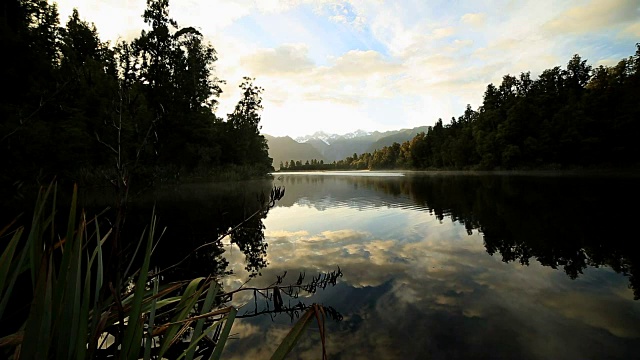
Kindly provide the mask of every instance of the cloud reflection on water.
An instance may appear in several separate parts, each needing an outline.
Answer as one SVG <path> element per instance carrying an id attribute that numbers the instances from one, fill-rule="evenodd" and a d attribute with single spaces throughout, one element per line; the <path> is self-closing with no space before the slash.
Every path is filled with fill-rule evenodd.
<path id="1" fill-rule="evenodd" d="M 633 342 L 639 339 L 640 308 L 637 303 L 628 301 L 634 296 L 627 287 L 625 278 L 607 269 L 595 269 L 576 280 L 570 280 L 564 273 L 532 262 L 527 268 L 515 263 L 504 264 L 498 256 L 488 256 L 480 233 L 468 235 L 464 227 L 449 221 L 440 222 L 427 213 L 403 207 L 391 207 L 362 210 L 327 207 L 320 209 L 294 205 L 274 209 L 265 221 L 269 266 L 262 271 L 263 276 L 251 281 L 254 286 L 269 284 L 285 271 L 289 272 L 289 280 L 293 281 L 299 271 L 309 274 L 334 270 L 338 264 L 345 275 L 338 286 L 316 294 L 312 300 L 334 306 L 346 316 L 342 323 L 330 325 L 327 345 L 330 358 L 490 358 L 500 357 L 547 358 L 624 357 Z M 243 344 L 242 349 L 235 348 L 233 356 L 239 358 L 264 358 L 284 336 L 289 326 L 275 325 L 267 319 L 256 322 L 269 329 L 247 334 L 238 328 Z M 295 349 L 297 358 L 318 358 L 319 352 L 318 334 L 313 332 Z M 599 277 L 598 286 L 615 289 L 606 293 L 588 285 L 592 276 Z M 242 257 L 229 261 L 239 264 L 235 270 L 239 278 L 243 278 Z M 315 222 L 300 224 L 300 214 L 308 211 L 310 215 L 301 217 Z M 381 220 L 398 219 L 395 223 Z M 301 225 L 310 230 L 298 230 Z"/>

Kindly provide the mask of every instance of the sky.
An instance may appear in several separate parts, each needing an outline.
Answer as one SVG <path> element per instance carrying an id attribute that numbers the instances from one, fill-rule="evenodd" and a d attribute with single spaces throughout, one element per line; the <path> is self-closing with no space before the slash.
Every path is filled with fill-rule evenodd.
<path id="1" fill-rule="evenodd" d="M 216 114 L 220 116 L 231 112 L 240 97 L 239 87 L 243 76 L 255 77 L 255 84 L 263 88 L 262 132 L 274 136 L 303 136 L 319 131 L 342 134 L 361 129 L 367 131 L 387 131 L 434 124 L 439 117 L 447 124 L 452 116 L 461 116 L 468 103 L 475 110 L 481 105 L 483 93 L 489 83 L 499 84 L 505 74 L 517 75 L 528 70 L 534 79 L 545 69 L 565 65 L 574 54 L 578 54 L 592 66 L 616 64 L 619 60 L 635 54 L 635 43 L 640 42 L 640 2 L 636 0 L 491 0 L 487 1 L 463 0 L 282 0 L 171 0 L 169 12 L 181 27 L 192 26 L 200 30 L 218 53 L 214 75 L 226 81 Z M 141 16 L 146 5 L 146 0 L 57 0 L 61 22 L 65 24 L 74 7 L 78 9 L 82 19 L 95 24 L 103 41 L 132 40 L 146 27 Z"/>

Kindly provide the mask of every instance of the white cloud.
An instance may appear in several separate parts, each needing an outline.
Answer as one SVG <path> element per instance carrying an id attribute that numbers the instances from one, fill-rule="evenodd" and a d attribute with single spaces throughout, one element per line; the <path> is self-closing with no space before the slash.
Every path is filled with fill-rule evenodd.
<path id="1" fill-rule="evenodd" d="M 364 78 L 376 75 L 376 74 L 391 75 L 400 70 L 400 66 L 384 59 L 379 52 L 371 50 L 366 51 L 352 50 L 335 60 L 333 65 L 323 69 L 329 76 L 344 77 L 355 77 Z"/>
<path id="2" fill-rule="evenodd" d="M 141 16 L 143 13 L 146 5 L 144 1 L 129 0 L 118 2 L 106 0 L 99 0 L 91 2 L 76 2 L 68 0 L 54 1 L 58 6 L 61 24 L 65 25 L 74 8 L 78 9 L 79 14 L 82 19 L 91 23 L 95 23 L 97 29 L 100 36 L 103 41 L 110 40 L 112 43 L 119 39 L 125 40 L 129 41 L 139 35 L 144 23 Z"/>
<path id="3" fill-rule="evenodd" d="M 473 27 L 479 28 L 483 26 L 484 26 L 486 19 L 486 15 L 482 13 L 466 13 L 468 14 L 464 14 L 461 18 L 461 22 L 462 22 Z"/>
<path id="4" fill-rule="evenodd" d="M 215 74 L 228 82 L 220 100 L 220 115 L 231 111 L 240 95 L 237 87 L 245 75 L 255 77 L 264 90 L 263 131 L 275 135 L 304 135 L 320 130 L 331 132 L 349 132 L 359 128 L 367 130 L 386 130 L 433 124 L 435 119 L 461 115 L 467 102 L 477 109 L 484 89 L 489 82 L 500 82 L 503 75 L 530 71 L 534 77 L 544 69 L 565 64 L 574 52 L 603 63 L 614 62 L 627 55 L 621 46 L 640 36 L 639 6 L 636 0 L 561 2 L 553 0 L 528 0 L 517 2 L 494 0 L 487 4 L 471 3 L 436 3 L 413 0 L 400 1 L 380 0 L 289 0 L 285 1 L 227 0 L 171 0 L 170 14 L 181 24 L 198 27 L 219 53 Z M 134 38 L 144 26 L 141 16 L 145 6 L 145 0 L 97 0 L 82 2 L 63 0 L 58 2 L 63 22 L 70 13 L 73 6 L 78 6 L 82 18 L 95 22 L 102 39 Z"/>
<path id="5" fill-rule="evenodd" d="M 455 29 L 452 27 L 445 27 L 443 28 L 437 28 L 433 30 L 431 34 L 433 39 L 440 39 L 452 36 L 454 33 L 455 35 Z"/>
<path id="6" fill-rule="evenodd" d="M 252 74 L 271 75 L 280 75 L 290 73 L 296 73 L 310 70 L 314 64 L 308 56 L 308 47 L 304 44 L 284 44 L 274 49 L 261 49 L 254 53 L 244 57 L 241 61 L 241 65 L 245 66 Z"/>
<path id="7" fill-rule="evenodd" d="M 593 0 L 586 4 L 569 8 L 558 16 L 547 23 L 545 27 L 549 31 L 562 33 L 569 32 L 580 33 L 597 31 L 606 28 L 618 26 L 619 24 L 637 20 L 640 16 L 640 7 L 636 0 L 611 0 L 603 1 Z"/>
<path id="8" fill-rule="evenodd" d="M 595 64 L 596 67 L 601 65 L 604 66 L 612 66 L 617 64 L 620 60 L 621 59 L 609 58 L 605 58 L 607 59 L 602 59 L 597 61 Z"/>
<path id="9" fill-rule="evenodd" d="M 435 337 L 449 318 L 471 330 L 476 326 L 484 331 L 467 331 L 461 339 L 470 343 L 486 343 L 496 339 L 495 328 L 512 332 L 515 326 L 520 334 L 550 332 L 552 338 L 568 339 L 578 334 L 606 331 L 614 336 L 629 340 L 638 338 L 637 317 L 634 312 L 631 290 L 626 288 L 626 279 L 612 280 L 613 293 L 609 295 L 595 291 L 587 284 L 608 279 L 585 272 L 579 280 L 571 280 L 562 271 L 543 266 L 533 260 L 527 268 L 517 263 L 503 264 L 499 254 L 489 257 L 484 247 L 481 234 L 467 235 L 463 228 L 448 223 L 444 225 L 431 224 L 417 241 L 382 238 L 360 229 L 341 228 L 308 232 L 280 230 L 267 232 L 269 267 L 262 271 L 263 276 L 252 280 L 251 285 L 258 287 L 268 285 L 286 270 L 290 272 L 284 284 L 296 280 L 298 271 L 314 274 L 335 270 L 334 260 L 345 275 L 338 281 L 346 285 L 340 289 L 342 297 L 353 296 L 347 301 L 333 303 L 331 297 L 321 298 L 323 303 L 334 306 L 346 316 L 344 323 L 349 330 L 335 329 L 326 340 L 331 353 L 356 359 L 366 349 L 376 349 L 376 357 L 405 358 L 396 352 L 399 339 L 392 334 L 420 333 L 423 338 Z M 530 339 L 514 345 L 523 346 L 523 352 L 534 352 L 538 357 L 549 358 L 557 344 L 550 349 L 529 341 L 552 341 L 544 336 Z M 298 208 L 279 208 L 278 219 L 268 218 L 267 230 L 277 224 L 288 224 L 291 212 L 299 212 Z M 334 220 L 341 209 L 330 209 L 320 215 Z M 278 338 L 281 329 L 266 327 L 261 332 L 273 331 Z M 265 335 L 254 348 L 275 337 Z M 601 312 L 603 304 L 615 304 Z M 412 348 L 407 349 L 411 355 L 420 352 Z M 249 327 L 251 334 L 262 333 Z M 306 344 L 299 344 L 297 349 L 305 349 Z M 407 347 L 415 346 L 414 342 L 408 342 Z M 460 331 L 463 327 L 454 327 L 454 331 Z M 365 291 L 364 299 L 357 296 Z"/>
<path id="10" fill-rule="evenodd" d="M 623 30 L 622 34 L 628 36 L 636 37 L 640 37 L 640 21 L 637 21 L 637 22 L 630 24 Z"/>

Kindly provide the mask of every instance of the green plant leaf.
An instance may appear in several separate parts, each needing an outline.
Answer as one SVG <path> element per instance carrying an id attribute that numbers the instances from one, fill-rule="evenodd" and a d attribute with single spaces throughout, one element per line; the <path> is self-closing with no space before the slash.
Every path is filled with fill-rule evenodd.
<path id="1" fill-rule="evenodd" d="M 73 357 L 77 359 L 84 359 L 87 351 L 88 334 L 93 332 L 88 328 L 90 301 L 91 303 L 91 284 L 92 276 L 91 265 L 88 258 L 87 260 L 89 264 L 86 273 L 81 306 L 77 316 L 79 319 L 77 334 L 74 340 L 75 346 Z"/>
<path id="2" fill-rule="evenodd" d="M 157 301 L 156 295 L 158 294 L 158 290 L 159 280 L 157 276 L 153 280 L 153 293 L 154 297 L 151 303 L 151 306 L 149 310 L 150 313 L 149 318 L 147 332 L 147 337 L 145 342 L 144 359 L 150 359 L 151 353 L 151 347 L 153 339 L 153 332 L 154 326 Z"/>
<path id="3" fill-rule="evenodd" d="M 220 359 L 230 332 L 238 310 L 232 307 L 228 315 L 227 315 L 223 330 L 222 331 L 217 342 L 214 350 L 211 355 L 210 359 L 216 359 L 216 360 Z"/>
<path id="4" fill-rule="evenodd" d="M 178 331 L 183 325 L 179 322 L 187 318 L 189 313 L 193 308 L 195 304 L 204 290 L 204 287 L 198 288 L 200 284 L 204 279 L 202 276 L 191 281 L 185 289 L 180 301 L 175 309 L 176 313 L 171 320 L 172 324 L 168 328 L 163 338 L 159 354 L 161 358 L 171 345 L 175 342 Z"/>
<path id="5" fill-rule="evenodd" d="M 16 231 L 5 250 L 0 258 L 0 319 L 2 319 L 5 308 L 12 294 L 13 288 L 17 279 L 21 272 L 21 268 L 27 254 L 26 250 L 21 251 L 19 255 L 19 259 L 17 263 L 13 262 L 14 253 L 18 243 L 22 235 L 24 228 L 21 228 Z"/>
<path id="6" fill-rule="evenodd" d="M 198 343 L 200 339 L 205 319 L 198 319 L 192 335 L 191 343 L 187 351 L 186 358 L 188 360 L 192 360 Z M 204 303 L 200 312 L 201 315 L 210 311 L 214 302 L 215 297 L 219 289 L 218 284 L 214 280 L 210 280 L 210 283 Z"/>
<path id="7" fill-rule="evenodd" d="M 281 360 L 285 358 L 287 354 L 291 351 L 297 342 L 304 331 L 312 321 L 314 313 L 313 307 L 310 307 L 300 318 L 289 332 L 285 337 L 276 350 L 272 356 L 270 360 Z"/>
<path id="8" fill-rule="evenodd" d="M 221 322 L 226 320 L 226 317 L 218 320 L 212 323 L 212 325 L 196 338 L 192 340 L 189 346 L 176 360 L 179 360 L 188 355 L 189 352 L 194 352 L 197 347 L 199 342 L 207 336 L 211 335 L 214 332 Z"/>
<path id="9" fill-rule="evenodd" d="M 152 213 L 152 218 L 147 239 L 146 249 L 143 264 L 138 273 L 138 279 L 135 286 L 134 296 L 130 312 L 129 311 L 128 322 L 125 332 L 121 349 L 122 356 L 126 359 L 134 359 L 138 357 L 141 344 L 142 333 L 141 310 L 143 300 L 143 295 L 145 291 L 145 285 L 147 280 L 150 260 L 150 254 L 152 246 L 156 222 L 154 209 Z"/>
<path id="10" fill-rule="evenodd" d="M 0 295 L 5 287 L 5 282 L 9 275 L 9 271 L 11 267 L 14 257 L 15 251 L 20 240 L 22 233 L 24 229 L 21 228 L 16 231 L 6 247 L 0 256 Z"/>
<path id="11" fill-rule="evenodd" d="M 49 358 L 49 352 L 51 344 L 52 312 L 52 274 L 53 272 L 51 255 L 47 260 L 43 259 L 40 264 L 34 296 L 32 301 L 28 318 L 25 324 L 25 334 L 21 348 L 21 358 L 30 359 L 45 359 Z"/>
<path id="12" fill-rule="evenodd" d="M 43 213 L 45 204 L 54 183 L 51 183 L 45 192 L 39 191 L 36 203 L 30 231 L 28 235 L 27 243 L 27 247 L 29 250 L 29 269 L 31 269 L 32 286 L 36 287 L 40 267 L 43 256 L 44 243 L 43 242 L 43 231 L 52 220 L 51 216 L 48 221 L 43 219 Z M 53 205 L 55 208 L 55 203 Z"/>

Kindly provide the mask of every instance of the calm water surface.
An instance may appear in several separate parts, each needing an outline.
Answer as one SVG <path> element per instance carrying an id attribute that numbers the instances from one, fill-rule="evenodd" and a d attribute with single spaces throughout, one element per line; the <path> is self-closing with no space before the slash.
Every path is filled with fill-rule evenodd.
<path id="1" fill-rule="evenodd" d="M 341 268 L 343 275 L 335 286 L 330 286 L 312 296 L 291 301 L 317 302 L 334 308 L 344 316 L 341 322 L 329 320 L 326 346 L 330 359 L 419 359 L 474 358 L 565 359 L 640 358 L 640 304 L 639 257 L 633 246 L 638 242 L 638 178 L 561 176 L 392 173 L 364 173 L 276 173 L 273 185 L 286 187 L 286 196 L 262 219 L 266 266 L 247 286 L 267 286 L 287 270 L 283 284 L 294 283 L 301 271 L 309 276 Z M 232 331 L 235 339 L 228 344 L 225 356 L 234 359 L 267 359 L 291 327 L 291 318 L 282 315 L 237 319 Z M 248 277 L 245 254 L 234 245 L 225 247 L 224 255 L 234 275 L 225 278 L 225 289 L 238 288 Z M 318 327 L 312 326 L 294 350 L 292 358 L 315 359 L 322 358 Z M 237 294 L 232 302 L 241 308 L 240 313 L 255 309 L 251 294 Z"/>
<path id="2" fill-rule="evenodd" d="M 159 226 L 167 228 L 153 255 L 153 267 L 165 268 L 187 258 L 165 276 L 165 281 L 215 274 L 228 293 L 242 286 L 259 288 L 271 285 L 286 272 L 281 286 L 296 283 L 301 272 L 305 283 L 320 274 L 342 270 L 336 284 L 292 300 L 283 294 L 283 305 L 320 303 L 342 314 L 342 321 L 327 320 L 326 348 L 330 359 L 473 359 L 501 358 L 534 359 L 640 359 L 640 253 L 636 250 L 640 212 L 640 176 L 584 176 L 580 175 L 369 172 L 309 173 L 276 173 L 273 180 L 172 186 L 132 197 L 124 229 L 124 239 L 137 239 L 149 222 L 154 204 Z M 291 328 L 291 318 L 285 314 L 248 317 L 252 311 L 274 310 L 274 304 L 247 290 L 235 293 L 229 303 L 240 308 L 223 358 L 236 359 L 268 359 Z M 294 359 L 320 359 L 322 354 L 318 327 L 313 323 L 290 355 Z M 102 212 L 114 197 L 108 191 L 83 190 L 80 204 L 91 214 Z M 274 186 L 284 186 L 287 194 L 267 213 L 242 221 L 259 209 L 259 196 Z M 14 217 L 18 207 L 2 206 L 3 219 Z M 231 235 L 216 241 L 223 233 L 242 223 Z M 191 251 L 203 243 L 214 243 L 195 253 Z M 103 222 L 114 215 L 112 210 L 106 211 Z M 66 202 L 61 189 L 58 201 Z"/>

